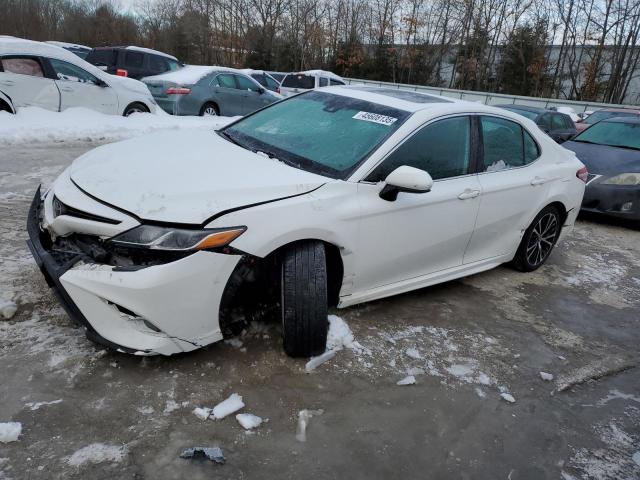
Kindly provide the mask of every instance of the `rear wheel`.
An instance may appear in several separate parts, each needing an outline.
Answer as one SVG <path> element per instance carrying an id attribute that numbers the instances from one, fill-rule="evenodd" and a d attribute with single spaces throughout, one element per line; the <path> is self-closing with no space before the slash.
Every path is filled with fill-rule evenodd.
<path id="1" fill-rule="evenodd" d="M 135 113 L 149 113 L 149 109 L 143 104 L 138 102 L 128 105 L 123 114 L 123 116 L 127 117 Z"/>
<path id="2" fill-rule="evenodd" d="M 285 252 L 281 264 L 281 303 L 284 351 L 291 357 L 306 357 L 318 355 L 325 352 L 328 329 L 327 274 L 326 258 L 324 245 L 320 242 L 306 242 L 294 245 Z"/>
<path id="3" fill-rule="evenodd" d="M 199 115 L 202 116 L 218 116 L 219 112 L 218 107 L 213 103 L 209 102 L 204 104 L 201 108 Z"/>
<path id="4" fill-rule="evenodd" d="M 554 206 L 546 206 L 535 218 L 524 234 L 522 240 L 512 264 L 516 269 L 525 272 L 533 271 L 543 265 L 548 258 L 560 235 L 562 218 L 559 209 Z"/>

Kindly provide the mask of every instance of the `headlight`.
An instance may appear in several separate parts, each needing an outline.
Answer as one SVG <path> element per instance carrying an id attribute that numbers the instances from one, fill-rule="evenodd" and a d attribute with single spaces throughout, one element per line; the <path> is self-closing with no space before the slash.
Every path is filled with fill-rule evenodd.
<path id="1" fill-rule="evenodd" d="M 131 247 L 137 247 L 155 250 L 178 251 L 204 250 L 226 246 L 245 231 L 246 227 L 236 227 L 212 229 L 184 229 L 146 225 L 141 225 L 125 232 L 109 240 L 114 244 Z"/>
<path id="2" fill-rule="evenodd" d="M 617 175 L 606 180 L 600 183 L 604 184 L 632 186 L 635 185 L 640 185 L 640 173 L 623 173 L 618 175 Z"/>

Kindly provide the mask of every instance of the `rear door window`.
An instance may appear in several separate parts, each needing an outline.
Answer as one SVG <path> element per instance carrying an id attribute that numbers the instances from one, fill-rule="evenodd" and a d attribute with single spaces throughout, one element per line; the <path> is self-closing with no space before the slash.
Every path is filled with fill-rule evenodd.
<path id="1" fill-rule="evenodd" d="M 236 83 L 233 75 L 229 74 L 221 74 L 216 77 L 219 86 L 225 88 L 235 89 L 236 88 Z"/>
<path id="2" fill-rule="evenodd" d="M 4 72 L 16 74 L 40 77 L 44 77 L 43 69 L 38 59 L 26 57 L 5 57 L 0 60 Z"/>
<path id="3" fill-rule="evenodd" d="M 294 88 L 311 89 L 315 88 L 315 77 L 313 76 L 302 74 L 288 74 L 284 79 L 282 85 L 283 87 Z"/>
<path id="4" fill-rule="evenodd" d="M 484 167 L 484 172 L 493 172 L 525 165 L 524 152 L 523 130 L 521 126 L 515 122 L 495 117 L 490 117 L 482 116 L 481 122 L 483 141 Z"/>
<path id="5" fill-rule="evenodd" d="M 132 51 L 127 51 L 124 57 L 124 61 L 125 67 L 132 68 L 141 68 L 144 63 L 144 54 L 140 52 Z"/>

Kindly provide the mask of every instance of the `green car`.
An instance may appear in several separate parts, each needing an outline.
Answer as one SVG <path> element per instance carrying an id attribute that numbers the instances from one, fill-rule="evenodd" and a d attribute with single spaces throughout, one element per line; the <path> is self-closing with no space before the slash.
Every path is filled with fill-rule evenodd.
<path id="1" fill-rule="evenodd" d="M 231 68 L 188 65 L 181 69 L 153 76 L 146 77 L 141 80 L 146 84 L 157 103 L 167 113 L 175 115 L 244 116 L 283 98 L 278 93 L 267 90 L 251 77 L 237 70 Z"/>

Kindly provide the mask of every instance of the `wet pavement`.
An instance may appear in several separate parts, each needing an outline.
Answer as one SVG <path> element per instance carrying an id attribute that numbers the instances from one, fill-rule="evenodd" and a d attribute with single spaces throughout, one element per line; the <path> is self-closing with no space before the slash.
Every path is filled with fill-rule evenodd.
<path id="1" fill-rule="evenodd" d="M 550 479 L 640 479 L 640 308 L 640 231 L 618 225 L 581 220 L 541 270 L 523 275 L 506 267 L 422 290 L 333 312 L 347 322 L 357 342 L 311 373 L 305 373 L 305 362 L 283 355 L 278 324 L 253 323 L 235 342 L 220 343 L 187 355 L 143 358 L 108 352 L 89 342 L 56 302 L 25 246 L 25 218 L 30 201 L 39 182 L 50 183 L 69 162 L 92 146 L 92 143 L 3 147 L 0 154 L 0 299 L 16 301 L 19 310 L 11 320 L 0 320 L 0 422 L 22 422 L 22 434 L 18 441 L 0 445 L 0 479 L 205 478 L 309 478 Z M 246 411 L 266 420 L 252 433 L 246 433 L 233 416 L 218 420 L 202 420 L 192 413 L 195 407 L 212 407 L 235 392 L 243 396 Z M 632 367 L 558 392 L 562 378 L 615 365 Z M 185 447 L 222 447 L 226 464 L 178 457 Z M 309 421 L 306 443 L 296 440 L 297 415 L 303 409 L 323 410 Z M 416 385 L 395 385 L 409 373 L 416 377 Z M 540 371 L 554 374 L 552 382 L 541 379 Z M 500 393 L 512 394 L 516 403 L 505 402 Z"/>

